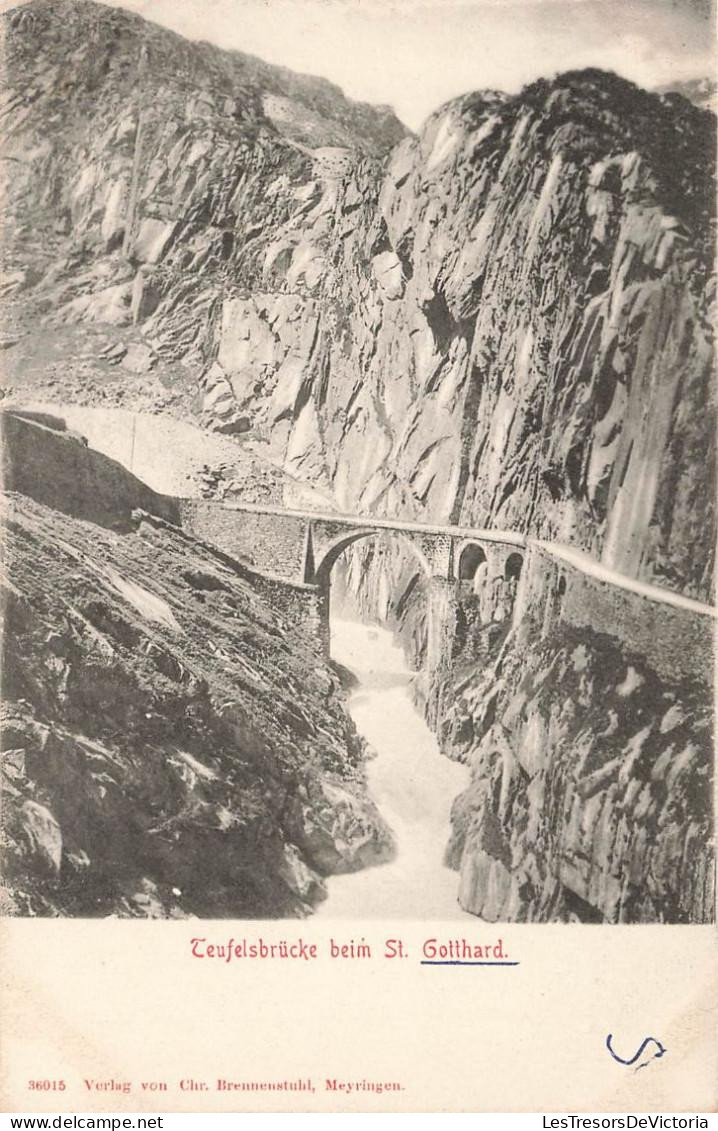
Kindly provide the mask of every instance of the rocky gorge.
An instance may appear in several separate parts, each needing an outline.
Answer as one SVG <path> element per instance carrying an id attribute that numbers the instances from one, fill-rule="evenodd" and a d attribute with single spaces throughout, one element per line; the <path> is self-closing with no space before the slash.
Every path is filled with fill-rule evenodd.
<path id="1" fill-rule="evenodd" d="M 574 547 L 617 574 L 710 604 L 713 598 L 715 436 L 712 344 L 715 117 L 678 94 L 646 92 L 616 75 L 587 69 L 536 82 L 514 95 L 482 90 L 442 106 L 413 137 L 387 108 L 356 105 L 330 84 L 179 37 L 124 11 L 81 0 L 35 0 L 4 15 L 3 145 L 8 187 L 3 203 L 5 325 L 3 391 L 12 404 L 38 398 L 174 414 L 233 438 L 244 457 L 272 470 L 273 482 L 304 482 L 344 512 L 504 529 Z M 525 603 L 477 562 L 461 579 L 456 642 L 433 686 L 417 677 L 416 699 L 431 703 L 444 752 L 470 766 L 473 781 L 455 805 L 449 859 L 459 870 L 461 906 L 486 919 L 701 922 L 712 917 L 712 645 L 701 632 L 691 668 L 666 665 L 609 619 L 597 623 L 591 586 L 576 594 L 572 619 L 538 615 L 549 592 L 558 600 L 558 575 Z M 416 561 L 397 540 L 376 541 L 348 551 L 341 583 L 368 615 L 394 625 L 419 668 L 426 648 L 426 593 Z M 257 914 L 306 910 L 314 875 L 334 868 L 277 816 L 280 805 L 272 785 L 260 825 L 285 831 L 259 851 L 273 897 L 246 896 Z M 331 672 L 320 667 L 303 706 L 308 728 L 328 726 L 336 743 L 303 745 L 299 762 L 361 782 L 360 759 Z M 50 655 L 54 681 L 69 678 L 26 609 L 7 638 L 20 674 Z M 42 515 L 21 495 L 13 522 L 71 543 L 89 536 L 73 516 Z M 136 584 L 147 583 L 141 537 L 130 531 L 104 548 L 109 562 L 138 553 Z M 71 727 L 71 706 L 57 687 L 42 692 L 43 726 Z M 34 705 L 48 676 L 35 676 L 6 681 L 5 696 Z M 302 894 L 277 879 L 298 844 L 307 885 Z M 303 645 L 292 636 L 289 653 L 257 644 L 257 654 L 297 664 L 304 697 Z M 23 716 L 14 751 L 46 741 Z M 153 529 L 176 579 L 175 533 Z M 18 549 L 9 575 L 35 576 Z M 42 782 L 42 802 L 30 802 L 51 810 L 52 782 Z M 70 623 L 59 632 L 64 647 L 78 647 Z M 67 853 L 91 856 L 80 836 Z M 291 724 L 270 755 L 293 741 Z M 383 852 L 380 818 L 368 819 Z M 42 580 L 29 603 L 41 609 Z"/>

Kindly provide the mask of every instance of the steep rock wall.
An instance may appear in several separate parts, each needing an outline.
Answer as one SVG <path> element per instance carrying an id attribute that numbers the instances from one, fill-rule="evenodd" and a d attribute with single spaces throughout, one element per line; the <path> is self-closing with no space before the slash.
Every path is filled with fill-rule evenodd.
<path id="1" fill-rule="evenodd" d="M 516 624 L 490 625 L 474 631 L 441 687 L 433 689 L 440 702 L 439 726 L 446 752 L 471 766 L 472 784 L 454 803 L 448 861 L 460 871 L 460 901 L 466 909 L 489 921 L 712 922 L 714 914 L 712 693 L 712 625 L 690 614 L 665 625 L 664 637 L 674 636 L 672 651 L 662 656 L 658 632 L 631 639 L 631 623 L 661 621 L 661 614 L 638 596 L 626 602 L 631 613 L 621 634 L 562 614 L 553 576 L 554 602 L 549 618 L 526 613 Z"/>

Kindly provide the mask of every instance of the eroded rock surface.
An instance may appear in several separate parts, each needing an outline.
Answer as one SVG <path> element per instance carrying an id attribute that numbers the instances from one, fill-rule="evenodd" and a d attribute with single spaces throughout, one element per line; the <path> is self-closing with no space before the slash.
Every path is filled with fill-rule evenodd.
<path id="1" fill-rule="evenodd" d="M 712 922 L 714 912 L 714 858 L 712 842 L 712 722 L 710 674 L 697 659 L 694 678 L 674 679 L 659 676 L 642 655 L 620 647 L 614 637 L 585 628 L 558 627 L 546 638 L 529 618 L 492 648 L 479 669 L 472 663 L 450 681 L 443 730 L 447 750 L 471 766 L 472 784 L 454 804 L 448 860 L 460 871 L 460 901 L 465 908 L 488 921 Z"/>
<path id="2" fill-rule="evenodd" d="M 8 576 L 3 585 L 5 636 L 3 663 L 3 838 L 6 911 L 31 915 L 261 917 L 306 915 L 324 893 L 322 876 L 378 862 L 392 853 L 390 835 L 365 791 L 364 752 L 344 708 L 342 687 L 293 610 L 282 606 L 282 592 L 260 594 L 250 573 L 159 519 L 135 511 L 135 530 L 123 533 L 62 513 L 19 494 L 11 495 L 3 533 Z"/>

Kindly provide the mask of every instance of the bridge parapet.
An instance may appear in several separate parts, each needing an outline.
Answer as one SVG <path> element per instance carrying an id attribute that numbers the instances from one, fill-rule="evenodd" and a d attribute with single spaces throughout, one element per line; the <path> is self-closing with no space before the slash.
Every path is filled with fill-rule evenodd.
<path id="1" fill-rule="evenodd" d="M 198 537 L 213 544 L 253 568 L 295 582 L 303 582 L 305 570 L 305 546 L 307 522 L 303 516 L 289 512 L 276 513 L 256 507 L 240 509 L 209 500 L 181 499 L 179 503 L 181 525 Z"/>
<path id="2" fill-rule="evenodd" d="M 448 580 L 453 577 L 454 549 L 454 539 L 446 533 L 408 529 L 403 527 L 377 526 L 371 520 L 356 526 L 340 519 L 329 521 L 320 519 L 311 521 L 308 526 L 305 581 L 315 580 L 319 585 L 327 585 L 332 568 L 339 556 L 352 545 L 363 539 L 388 534 L 395 535 L 413 551 L 427 577 L 440 577 Z"/>
<path id="3" fill-rule="evenodd" d="M 510 531 L 474 530 L 460 527 L 335 513 L 289 510 L 270 505 L 201 503 L 194 501 L 194 508 L 219 508 L 234 516 L 243 530 L 232 535 L 234 542 L 245 546 L 245 556 L 254 555 L 255 565 L 260 566 L 259 558 L 266 558 L 265 567 L 276 571 L 302 563 L 298 575 L 292 575 L 292 579 L 308 581 L 329 575 L 331 567 L 345 549 L 362 539 L 383 534 L 391 534 L 401 538 L 417 553 L 428 576 L 454 580 L 458 560 L 456 548 L 469 542 L 481 544 L 489 556 L 502 563 L 513 550 L 522 549 L 526 543 L 525 536 Z M 219 520 L 212 516 L 210 522 L 223 527 L 224 538 L 232 523 L 232 518 Z M 272 543 L 279 547 L 281 560 L 272 559 Z"/>
<path id="4" fill-rule="evenodd" d="M 606 634 L 622 642 L 627 650 L 648 660 L 653 668 L 666 679 L 703 677 L 709 684 L 712 679 L 715 645 L 715 611 L 696 602 L 687 602 L 685 607 L 615 584 L 578 567 L 574 562 L 557 557 L 538 542 L 531 545 L 524 578 L 521 583 L 514 610 L 514 624 L 529 616 L 541 625 L 543 637 L 550 636 L 559 624 L 566 624 Z"/>
<path id="5" fill-rule="evenodd" d="M 457 613 L 461 604 L 477 603 L 480 624 L 540 615 L 548 627 L 559 619 L 593 626 L 625 639 L 627 644 L 654 656 L 657 669 L 689 670 L 699 657 L 703 664 L 710 652 L 716 609 L 618 574 L 570 548 L 536 541 L 511 532 L 432 526 L 418 523 L 294 511 L 249 504 L 230 505 L 195 499 L 176 499 L 182 526 L 258 571 L 273 575 L 276 582 L 302 583 L 307 595 L 307 626 L 315 625 L 319 638 L 328 645 L 328 611 L 331 568 L 342 552 L 357 541 L 384 533 L 397 534 L 420 558 L 429 584 L 429 666 L 450 664 Z"/>

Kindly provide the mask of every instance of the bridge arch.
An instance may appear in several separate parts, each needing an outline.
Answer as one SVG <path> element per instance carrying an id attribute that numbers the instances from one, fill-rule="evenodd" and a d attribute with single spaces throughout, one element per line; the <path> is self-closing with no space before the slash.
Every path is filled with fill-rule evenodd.
<path id="1" fill-rule="evenodd" d="M 422 550 L 418 547 L 413 539 L 403 531 L 373 527 L 367 527 L 348 531 L 335 538 L 327 545 L 323 547 L 322 557 L 315 567 L 314 571 L 315 581 L 324 588 L 328 587 L 331 570 L 338 559 L 345 550 L 355 543 L 366 538 L 373 538 L 386 534 L 400 539 L 412 551 L 419 561 L 427 578 L 431 576 L 432 572 L 430 564 Z"/>
<path id="2" fill-rule="evenodd" d="M 477 541 L 465 541 L 459 545 L 457 560 L 457 576 L 459 581 L 473 581 L 480 565 L 488 560 L 485 550 Z"/>
<path id="3" fill-rule="evenodd" d="M 524 557 L 523 553 L 514 551 L 507 556 L 505 565 L 504 574 L 505 579 L 509 581 L 514 581 L 518 582 L 520 578 L 524 562 Z"/>

